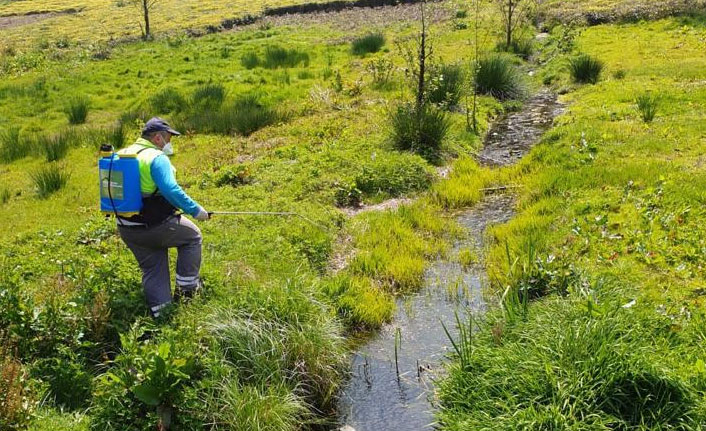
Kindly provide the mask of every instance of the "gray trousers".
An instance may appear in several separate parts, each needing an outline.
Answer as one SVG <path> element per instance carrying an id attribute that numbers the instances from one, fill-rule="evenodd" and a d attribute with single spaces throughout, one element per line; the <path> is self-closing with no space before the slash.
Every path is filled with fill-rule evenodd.
<path id="1" fill-rule="evenodd" d="M 199 228 L 192 222 L 185 217 L 176 216 L 159 225 L 150 228 L 117 226 L 122 239 L 134 255 L 142 271 L 142 283 L 148 305 L 153 315 L 159 315 L 159 310 L 171 302 L 172 298 L 168 253 L 169 248 L 176 247 L 178 252 L 176 274 L 176 281 L 177 289 L 184 291 L 195 290 L 200 282 L 199 276 L 202 254 L 202 237 Z"/>

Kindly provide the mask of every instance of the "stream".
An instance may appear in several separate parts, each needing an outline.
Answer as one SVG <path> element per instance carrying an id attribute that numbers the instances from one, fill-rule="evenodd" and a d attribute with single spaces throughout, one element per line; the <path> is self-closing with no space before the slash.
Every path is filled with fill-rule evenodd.
<path id="1" fill-rule="evenodd" d="M 425 286 L 417 293 L 397 298 L 397 310 L 392 322 L 370 337 L 353 355 L 351 362 L 351 377 L 341 392 L 338 408 L 340 431 L 421 431 L 435 428 L 435 411 L 437 404 L 434 381 L 443 374 L 443 361 L 453 348 L 444 330 L 444 325 L 453 336 L 457 336 L 456 313 L 463 323 L 469 313 L 482 313 L 486 307 L 482 294 L 486 276 L 482 257 L 479 263 L 467 267 L 448 259 L 438 259 L 425 271 Z M 550 90 L 542 89 L 526 102 L 521 110 L 504 116 L 495 123 L 486 136 L 483 150 L 477 157 L 480 163 L 490 166 L 500 166 L 516 163 L 536 144 L 564 108 Z M 469 232 L 464 240 L 456 242 L 450 256 L 455 256 L 460 248 L 471 248 L 482 256 L 484 248 L 484 234 L 488 226 L 507 222 L 513 215 L 513 196 L 506 194 L 487 196 L 481 203 L 457 216 L 457 222 Z"/>

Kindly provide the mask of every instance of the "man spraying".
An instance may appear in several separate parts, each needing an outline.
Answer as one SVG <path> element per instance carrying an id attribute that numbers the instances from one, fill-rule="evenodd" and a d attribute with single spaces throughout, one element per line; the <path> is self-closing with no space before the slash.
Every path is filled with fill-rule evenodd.
<path id="1" fill-rule="evenodd" d="M 178 250 L 175 297 L 192 297 L 201 287 L 200 273 L 202 246 L 202 236 L 198 226 L 176 212 L 180 210 L 200 221 L 210 219 L 209 213 L 186 194 L 176 181 L 175 170 L 168 157 L 173 154 L 171 137 L 181 135 L 160 117 L 154 117 L 146 123 L 138 140 L 132 145 L 118 152 L 118 154 L 134 154 L 138 159 L 142 205 L 141 213 L 128 217 L 117 217 L 119 234 L 137 260 L 142 272 L 142 284 L 152 317 L 158 317 L 161 310 L 172 302 L 168 249 L 174 247 Z"/>

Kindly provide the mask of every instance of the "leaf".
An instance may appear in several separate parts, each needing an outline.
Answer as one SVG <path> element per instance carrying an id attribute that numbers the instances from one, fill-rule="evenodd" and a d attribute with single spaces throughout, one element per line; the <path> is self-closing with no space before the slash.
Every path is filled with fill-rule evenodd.
<path id="1" fill-rule="evenodd" d="M 134 387 L 132 391 L 137 398 L 141 401 L 151 406 L 158 406 L 160 403 L 160 394 L 158 389 L 148 384 L 142 384 Z"/>
<path id="2" fill-rule="evenodd" d="M 698 374 L 706 374 L 706 365 L 703 360 L 699 359 L 698 359 L 695 364 L 695 368 Z"/>

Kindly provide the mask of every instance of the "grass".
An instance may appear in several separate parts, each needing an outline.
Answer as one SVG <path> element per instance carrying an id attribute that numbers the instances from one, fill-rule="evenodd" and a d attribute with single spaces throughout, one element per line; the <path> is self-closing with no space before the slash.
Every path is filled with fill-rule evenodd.
<path id="1" fill-rule="evenodd" d="M 450 123 L 445 112 L 435 107 L 427 105 L 417 108 L 414 104 L 404 103 L 399 105 L 390 113 L 391 131 L 391 140 L 394 147 L 401 150 L 414 152 L 431 161 L 437 161 L 440 156 L 441 148 L 450 128 Z"/>
<path id="2" fill-rule="evenodd" d="M 476 67 L 476 72 L 474 78 L 474 84 L 478 92 L 482 94 L 488 94 L 501 100 L 516 99 L 523 97 L 526 92 L 524 81 L 510 58 L 505 55 L 495 54 L 481 59 Z"/>
<path id="3" fill-rule="evenodd" d="M 355 39 L 351 44 L 351 52 L 355 55 L 361 56 L 366 54 L 379 52 L 385 43 L 385 38 L 383 34 L 378 32 L 379 33 L 371 33 Z"/>
<path id="4" fill-rule="evenodd" d="M 20 129 L 17 127 L 12 127 L 0 132 L 0 161 L 7 163 L 23 158 L 30 154 L 34 150 L 31 141 L 20 135 Z"/>
<path id="5" fill-rule="evenodd" d="M 636 99 L 636 105 L 642 119 L 645 123 L 651 123 L 654 119 L 658 110 L 659 104 L 659 100 L 657 96 L 649 93 L 639 95 Z"/>
<path id="6" fill-rule="evenodd" d="M 604 66 L 601 61 L 586 54 L 583 54 L 569 60 L 569 67 L 570 73 L 574 81 L 578 83 L 585 83 L 596 84 L 599 80 Z"/>
<path id="7" fill-rule="evenodd" d="M 63 188 L 68 182 L 70 175 L 63 167 L 55 163 L 48 163 L 43 167 L 31 173 L 30 175 L 35 186 L 37 194 L 40 199 L 46 199 L 52 194 Z"/>
<path id="8" fill-rule="evenodd" d="M 310 59 L 309 54 L 294 48 L 289 49 L 279 46 L 269 46 L 265 48 L 264 59 L 261 64 L 264 67 L 269 69 L 286 68 L 290 68 L 295 67 L 301 64 L 305 67 L 309 65 Z"/>
<path id="9" fill-rule="evenodd" d="M 70 145 L 70 137 L 68 133 L 62 133 L 51 136 L 38 137 L 38 144 L 43 150 L 45 154 L 47 162 L 53 162 L 64 158 L 68 152 Z"/>
<path id="10" fill-rule="evenodd" d="M 85 123 L 88 116 L 90 106 L 90 102 L 88 98 L 79 96 L 80 97 L 75 97 L 69 100 L 65 112 L 68 120 L 70 124 L 75 125 L 81 124 Z"/>

